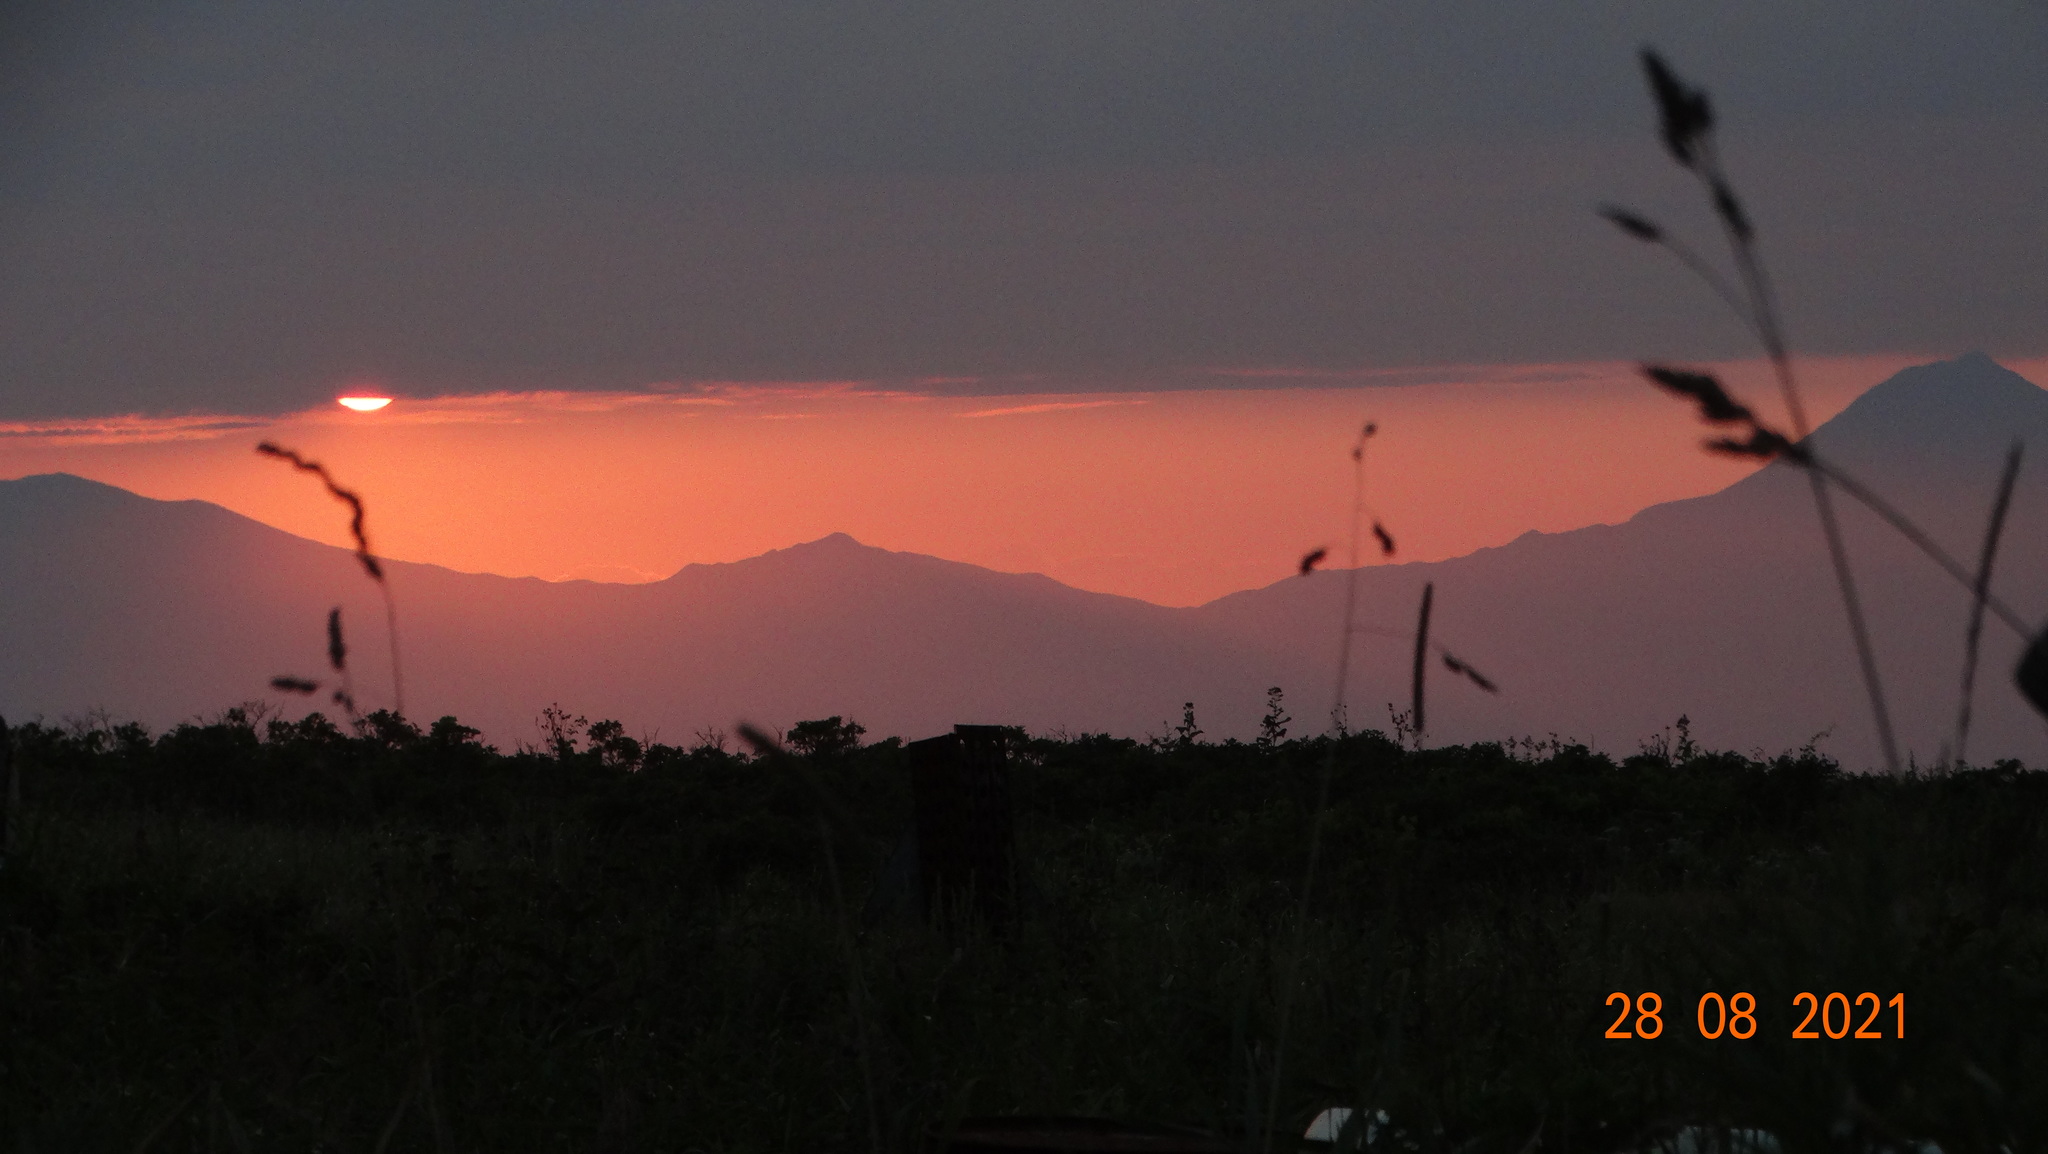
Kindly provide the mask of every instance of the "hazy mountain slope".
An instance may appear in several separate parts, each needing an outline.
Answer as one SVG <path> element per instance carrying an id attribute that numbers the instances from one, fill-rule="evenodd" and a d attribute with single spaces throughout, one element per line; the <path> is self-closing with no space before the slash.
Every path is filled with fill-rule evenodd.
<path id="1" fill-rule="evenodd" d="M 270 675 L 293 670 L 312 672 L 321 651 L 326 588 L 344 584 L 347 554 L 272 530 L 203 502 L 152 502 L 117 489 L 67 476 L 37 476 L 0 485 L 0 652 L 0 704 L 11 718 L 39 711 L 70 713 L 101 705 L 122 716 L 166 719 L 260 695 Z"/>
<path id="2" fill-rule="evenodd" d="M 1190 699 L 1211 736 L 1253 734 L 1268 685 L 1285 686 L 1297 733 L 1321 727 L 1329 707 L 1345 574 L 1326 571 L 1183 610 L 1071 589 L 1051 580 L 874 549 L 839 535 L 735 563 L 691 566 L 662 582 L 631 586 L 502 578 L 392 562 L 411 715 L 457 714 L 503 743 L 534 738 L 533 717 L 548 702 L 674 741 L 745 718 L 772 726 L 834 713 L 859 718 L 876 734 L 927 735 L 961 720 L 1132 734 L 1163 731 Z M 1651 507 L 1624 524 L 1525 537 L 1454 560 L 1360 570 L 1361 634 L 1349 702 L 1353 726 L 1386 727 L 1386 702 L 1407 706 L 1412 618 L 1423 582 L 1437 584 L 1436 636 L 1503 686 L 1492 698 L 1431 665 L 1430 733 L 1440 741 L 1558 733 L 1625 753 L 1685 712 L 1710 744 L 1778 751 L 1832 728 L 1826 747 L 1853 764 L 1874 759 L 1868 713 L 1804 476 L 1775 465 L 1715 495 Z M 357 690 L 367 707 L 390 702 L 381 601 L 347 552 L 295 538 L 201 502 L 156 502 L 74 477 L 50 476 L 0 484 L 0 706 L 9 717 L 77 714 L 92 706 L 159 725 L 261 696 L 276 673 L 325 676 L 323 622 L 329 605 L 344 605 Z M 1912 369 L 1873 389 L 1816 435 L 1827 454 L 1901 504 L 1972 565 L 2002 453 L 2015 436 L 2031 445 L 1995 588 L 2030 619 L 2048 607 L 2048 394 L 1979 356 Z M 1968 598 L 1887 529 L 1844 500 L 1841 510 L 1902 737 L 1923 760 L 1934 757 L 1952 727 Z M 1997 622 L 1988 624 L 1974 755 L 2042 758 L 2048 735 L 2009 687 L 2019 640 Z"/>
<path id="3" fill-rule="evenodd" d="M 532 717 L 549 702 L 677 739 L 745 717 L 770 726 L 832 713 L 857 717 L 880 733 L 924 734 L 975 719 L 1126 732 L 1160 730 L 1186 700 L 1256 699 L 1243 654 L 1191 627 L 1190 612 L 1071 589 L 1041 576 L 1002 574 L 933 558 L 875 550 L 838 535 L 733 564 L 691 566 L 659 584 L 621 585 L 512 579 L 395 562 L 386 566 L 398 603 L 409 713 L 420 718 L 452 712 L 506 742 L 533 737 Z M 381 601 L 347 552 L 303 540 L 199 502 L 156 502 L 75 477 L 47 476 L 0 484 L 0 589 L 0 707 L 10 716 L 77 714 L 92 706 L 159 725 L 261 696 L 276 673 L 326 676 L 323 628 L 328 606 L 344 605 L 357 693 L 367 708 L 391 702 Z"/>
<path id="4" fill-rule="evenodd" d="M 501 698 L 537 703 L 557 697 L 575 710 L 660 726 L 672 741 L 706 725 L 729 727 L 739 716 L 775 724 L 832 713 L 858 717 L 878 733 L 927 734 L 961 721 L 980 720 L 1124 732 L 1158 731 L 1184 700 L 1250 699 L 1263 689 L 1246 683 L 1244 655 L 1193 626 L 1188 612 L 1066 588 L 1044 577 L 1002 574 L 927 557 L 886 552 L 836 536 L 737 563 L 686 568 L 667 581 L 647 586 L 584 586 L 574 598 L 509 614 L 510 603 L 477 603 L 457 574 L 418 574 L 406 596 L 440 608 L 422 615 L 423 679 L 464 688 L 455 698 L 477 713 Z M 515 632 L 505 622 L 514 615 L 527 618 Z"/>
<path id="5" fill-rule="evenodd" d="M 1440 739 L 1558 732 L 1625 752 L 1685 712 L 1714 744 L 1776 751 L 1833 728 L 1825 747 L 1856 763 L 1876 757 L 1868 712 L 1806 479 L 1786 466 L 1772 466 L 1717 494 L 1649 508 L 1622 525 L 1525 536 L 1505 546 L 1440 563 L 1375 567 L 1360 572 L 1361 604 L 1372 623 L 1409 630 L 1423 582 L 1437 584 L 1436 629 L 1451 648 L 1502 683 L 1503 696 L 1489 699 L 1433 669 L 1432 732 Z M 2006 533 L 1994 589 L 2030 619 L 2048 604 L 2048 393 L 1979 356 L 1908 370 L 1870 391 L 1816 435 L 1825 454 L 1906 509 L 1955 555 L 1974 565 L 2004 449 L 2017 436 L 2030 451 Z M 1838 497 L 1858 584 L 1865 599 L 1900 734 L 1923 760 L 1936 755 L 1953 724 L 1968 602 L 1965 593 L 1861 509 Z M 1222 598 L 1199 611 L 1208 623 L 1245 638 L 1308 638 L 1340 614 L 1343 574 L 1324 573 Z M 2009 687 L 2018 638 L 1995 621 L 1987 625 L 1973 755 L 2044 754 L 2043 729 Z M 1407 702 L 1410 649 L 1404 640 L 1365 636 L 1351 714 L 1361 723 L 1385 725 L 1385 701 Z M 1321 640 L 1295 645 L 1291 668 L 1272 671 L 1290 684 L 1315 684 L 1330 660 Z M 1672 420 L 1691 419 L 1676 403 Z"/>

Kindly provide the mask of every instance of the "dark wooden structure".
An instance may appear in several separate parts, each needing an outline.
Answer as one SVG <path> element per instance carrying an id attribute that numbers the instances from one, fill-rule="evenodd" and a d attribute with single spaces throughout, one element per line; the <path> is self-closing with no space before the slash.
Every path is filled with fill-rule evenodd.
<path id="1" fill-rule="evenodd" d="M 1016 913 L 1015 836 L 1010 797 L 1008 749 L 1009 730 L 995 726 L 957 725 L 953 733 L 908 744 L 905 749 L 912 778 L 919 900 L 927 917 L 945 920 L 970 912 L 997 930 L 1007 928 Z"/>

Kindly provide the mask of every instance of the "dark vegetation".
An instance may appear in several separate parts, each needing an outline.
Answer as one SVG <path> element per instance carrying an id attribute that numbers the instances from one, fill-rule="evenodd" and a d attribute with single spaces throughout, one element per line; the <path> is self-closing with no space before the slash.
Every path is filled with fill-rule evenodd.
<path id="1" fill-rule="evenodd" d="M 0 1125 L 6 1150 L 866 1150 L 870 1080 L 880 1143 L 901 1150 L 965 1114 L 1119 1115 L 1254 1135 L 1265 1117 L 1282 977 L 1300 963 L 1277 1119 L 1293 1135 L 1324 1105 L 1383 1107 L 1407 1149 L 1454 1150 L 1627 1150 L 1686 1124 L 1766 1127 L 1792 1149 L 1869 1149 L 1933 1138 L 1947 1150 L 2036 1148 L 2048 1135 L 2048 844 L 2048 778 L 2013 766 L 1895 777 L 1846 775 L 1811 750 L 1766 761 L 1696 750 L 1684 734 L 1620 762 L 1572 745 L 1405 750 L 1380 734 L 1286 740 L 1280 718 L 1262 743 L 1023 739 L 1012 757 L 1024 901 L 1012 931 L 875 915 L 886 859 L 911 818 L 903 749 L 836 718 L 796 725 L 772 757 L 631 741 L 616 724 L 561 718 L 544 746 L 500 755 L 451 718 L 423 730 L 378 712 L 347 732 L 318 717 L 287 723 L 235 711 L 154 737 L 134 725 L 18 726 L 12 742 L 24 775 L 19 848 L 0 871 Z M 1791 1041 L 1794 994 L 1907 994 L 1906 1039 Z M 1751 1041 L 1700 1039 L 1694 1006 L 1705 991 L 1753 993 L 1760 1027 Z M 1334 766 L 1304 950 L 1293 951 L 1304 842 L 1326 763 Z M 1662 994 L 1663 1037 L 1605 1040 L 1612 992 Z M 820 803 L 857 941 L 842 952 L 820 838 Z"/>

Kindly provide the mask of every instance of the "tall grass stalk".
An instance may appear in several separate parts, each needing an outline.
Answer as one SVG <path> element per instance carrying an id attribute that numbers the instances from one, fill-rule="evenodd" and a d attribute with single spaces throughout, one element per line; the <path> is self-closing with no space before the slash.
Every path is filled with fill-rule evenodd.
<path id="1" fill-rule="evenodd" d="M 1966 631 L 1965 654 L 1960 692 L 1954 758 L 1955 764 L 1959 766 L 1965 762 L 1968 731 L 1971 723 L 1973 687 L 1984 614 L 1989 600 L 1989 585 L 1996 554 L 2022 460 L 2023 443 L 2016 441 L 2009 451 L 1993 504 L 1982 547 L 1975 582 L 1971 613 Z"/>
<path id="2" fill-rule="evenodd" d="M 328 653 L 330 666 L 339 677 L 339 683 L 334 700 L 345 707 L 351 719 L 359 719 L 359 713 L 346 660 L 347 650 L 341 618 L 342 608 L 337 606 L 330 610 L 327 623 Z"/>
<path id="3" fill-rule="evenodd" d="M 371 549 L 366 532 L 366 506 L 359 494 L 338 484 L 322 464 L 304 457 L 295 451 L 269 442 L 261 442 L 256 449 L 259 454 L 285 461 L 295 469 L 316 476 L 333 498 L 351 510 L 350 529 L 358 562 L 378 587 L 384 603 L 394 697 L 394 713 L 404 717 L 402 672 L 394 599 L 381 562 Z"/>
<path id="4" fill-rule="evenodd" d="M 1700 182 L 1733 258 L 1740 289 L 1718 274 L 1708 262 L 1653 221 L 1624 208 L 1605 205 L 1596 211 L 1632 238 L 1664 248 L 1704 282 L 1732 310 L 1767 353 L 1791 423 L 1788 435 L 1767 426 L 1746 406 L 1734 400 L 1712 375 L 1645 364 L 1644 374 L 1664 388 L 1695 401 L 1707 423 L 1746 427 L 1748 439 L 1721 438 L 1707 442 L 1710 450 L 1765 460 L 1780 459 L 1806 472 L 1855 644 L 1859 667 L 1888 767 L 1897 774 L 1900 762 L 1868 628 L 1835 513 L 1831 492 L 1838 489 L 1871 510 L 1971 593 L 1972 605 L 1956 740 L 1956 756 L 1960 759 L 1967 736 L 1982 615 L 1989 611 L 2032 645 L 2015 678 L 2024 696 L 2045 714 L 2048 710 L 2048 635 L 2037 636 L 2023 619 L 1989 591 L 1988 582 L 2009 491 L 2003 488 L 1976 572 L 1967 569 L 1893 505 L 1821 457 L 1809 442 L 1811 433 L 1770 282 L 1755 241 L 1755 230 L 1720 162 L 1713 135 L 1713 116 L 1705 93 L 1682 82 L 1653 50 L 1644 50 L 1643 63 L 1661 116 L 1663 140 L 1674 159 Z"/>
<path id="5" fill-rule="evenodd" d="M 1770 361 L 1791 423 L 1792 443 L 1803 446 L 1811 432 L 1767 273 L 1755 242 L 1755 229 L 1721 166 L 1713 135 L 1714 119 L 1706 93 L 1681 81 L 1654 50 L 1645 48 L 1641 58 L 1661 116 L 1664 143 L 1675 160 L 1697 179 L 1712 207 L 1735 264 L 1742 291 L 1735 292 L 1689 249 L 1671 243 L 1662 229 L 1625 210 L 1603 209 L 1600 213 L 1636 238 L 1665 246 L 1727 302 L 1759 340 Z M 1896 775 L 1902 767 L 1868 626 L 1823 471 L 1811 468 L 1806 471 L 1852 637 L 1877 734 L 1888 768 Z"/>
<path id="6" fill-rule="evenodd" d="M 1980 591 L 1977 577 L 1938 545 L 1927 533 L 1888 502 L 1855 479 L 1809 452 L 1805 467 L 1826 474 L 1835 486 L 1860 502 L 1932 560 L 1947 574 L 1972 593 L 1973 600 L 1981 596 L 1983 607 L 2013 630 L 2023 639 L 2031 638 L 2034 632 L 2020 615 L 1986 588 Z"/>
<path id="7" fill-rule="evenodd" d="M 1711 201 L 1746 291 L 1756 330 L 1761 336 L 1790 419 L 1794 443 L 1805 443 L 1812 432 L 1797 383 L 1770 281 L 1754 240 L 1754 230 L 1722 169 L 1712 133 L 1711 117 L 1702 115 L 1697 132 L 1697 164 L 1685 165 L 1700 181 Z M 1852 634 L 1878 737 L 1890 772 L 1897 774 L 1902 767 L 1868 627 L 1827 483 L 1820 470 L 1808 470 L 1809 483 Z M 1654 53 L 1645 52 L 1645 63 L 1670 125 L 1673 89 L 1681 88 Z M 1688 94 L 1702 114 L 1707 107 L 1704 93 Z"/>
<path id="8" fill-rule="evenodd" d="M 1343 623 L 1326 752 L 1319 771 L 1317 798 L 1311 821 L 1307 858 L 1277 1015 L 1273 1066 L 1262 1134 L 1262 1150 L 1271 1154 L 1277 1129 L 1292 1011 L 1304 956 L 1310 904 L 1320 856 L 1339 740 L 1343 737 L 1343 721 L 1356 616 L 1357 587 L 1365 509 L 1365 462 L 1367 445 L 1378 429 L 1374 422 L 1365 423 L 1351 451 L 1354 476 Z M 1376 520 L 1373 529 L 1385 553 L 1392 553 L 1392 539 Z"/>

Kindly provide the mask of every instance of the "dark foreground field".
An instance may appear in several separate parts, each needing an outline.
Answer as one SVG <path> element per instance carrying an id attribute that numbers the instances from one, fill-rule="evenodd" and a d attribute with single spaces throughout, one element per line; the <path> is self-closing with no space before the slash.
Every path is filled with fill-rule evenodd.
<path id="1" fill-rule="evenodd" d="M 876 878 L 911 816 L 903 749 L 891 742 L 790 761 L 633 745 L 609 731 L 544 753 L 497 756 L 451 724 L 347 738 L 328 726 L 256 726 L 236 715 L 151 738 L 137 730 L 17 729 L 25 801 L 19 853 L 0 872 L 0 1151 L 863 1150 L 904 1148 L 965 1114 L 1090 1114 L 1188 1124 L 1235 1136 L 1262 1125 L 1325 739 L 1276 746 L 1031 740 L 1017 750 L 1014 782 L 1025 898 L 1009 935 L 874 915 Z M 1491 745 L 1408 754 L 1373 733 L 1342 741 L 1285 1054 L 1280 1124 L 1294 1135 L 1324 1105 L 1384 1107 L 1406 1150 L 1634 1150 L 1686 1123 L 1767 1128 L 1789 1149 L 2039 1149 L 2048 1138 L 2048 778 L 2012 766 L 1895 781 L 1842 775 L 1812 754 L 1763 762 L 1723 754 L 1612 759 L 1572 747 L 1512 755 Z M 1795 1040 L 1797 993 L 1877 997 L 1827 1020 L 1885 1037 Z M 1697 1008 L 1706 991 L 1755 996 L 1755 1036 L 1702 1039 Z M 1609 1040 L 1611 993 L 1661 995 L 1661 1038 Z M 850 967 L 805 767 L 827 786 L 854 961 Z"/>

